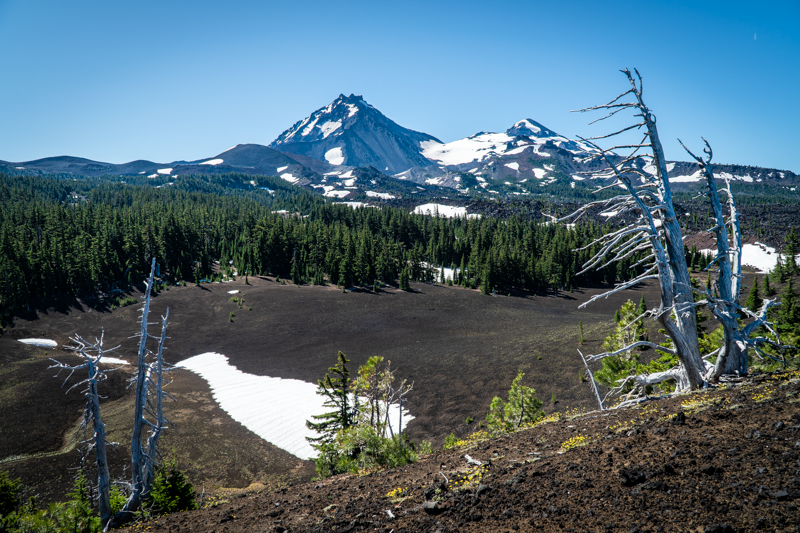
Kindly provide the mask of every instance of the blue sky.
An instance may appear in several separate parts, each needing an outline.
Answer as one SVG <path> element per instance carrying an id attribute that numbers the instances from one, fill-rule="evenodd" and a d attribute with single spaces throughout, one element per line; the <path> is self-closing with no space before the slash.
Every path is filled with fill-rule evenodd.
<path id="1" fill-rule="evenodd" d="M 502 131 L 521 118 L 531 118 L 566 136 L 606 134 L 605 125 L 587 126 L 592 117 L 568 110 L 605 102 L 627 88 L 619 69 L 637 67 L 645 79 L 645 99 L 656 115 L 668 159 L 686 159 L 675 137 L 699 149 L 701 134 L 713 144 L 716 162 L 745 164 L 800 171 L 797 126 L 800 121 L 800 2 L 595 2 L 479 1 L 328 2 L 76 1 L 0 0 L 0 159 L 16 162 L 57 155 L 71 155 L 115 163 L 141 159 L 163 162 L 211 157 L 239 143 L 268 144 L 285 129 L 342 94 L 358 93 L 398 124 L 450 141 L 482 131 Z"/>

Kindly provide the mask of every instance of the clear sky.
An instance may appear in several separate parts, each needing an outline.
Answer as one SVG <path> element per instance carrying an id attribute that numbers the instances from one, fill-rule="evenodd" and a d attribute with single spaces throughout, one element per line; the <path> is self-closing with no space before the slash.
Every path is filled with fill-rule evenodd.
<path id="1" fill-rule="evenodd" d="M 323 2 L 301 1 L 74 1 L 0 0 L 0 159 L 17 162 L 58 155 L 73 155 L 117 164 L 140 158 L 162 163 L 211 157 L 239 143 L 269 144 L 285 129 L 342 94 L 359 94 L 397 123 L 449 142 L 482 131 L 503 131 L 521 118 L 531 118 L 568 137 L 607 133 L 604 125 L 587 126 L 592 117 L 568 110 L 605 102 L 627 88 L 619 69 L 637 67 L 645 79 L 645 99 L 655 113 L 668 159 L 685 160 L 676 137 L 699 149 L 701 134 L 713 144 L 716 162 L 772 167 L 800 172 L 800 2 L 687 1 L 683 2 L 481 1 Z"/>

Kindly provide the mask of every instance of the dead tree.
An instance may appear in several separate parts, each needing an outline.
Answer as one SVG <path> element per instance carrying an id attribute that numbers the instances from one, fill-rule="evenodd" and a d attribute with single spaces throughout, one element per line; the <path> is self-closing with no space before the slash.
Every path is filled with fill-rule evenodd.
<path id="1" fill-rule="evenodd" d="M 585 363 L 625 353 L 640 346 L 648 346 L 678 358 L 679 364 L 669 370 L 652 374 L 631 376 L 621 381 L 609 394 L 619 393 L 632 386 L 628 399 L 645 390 L 647 386 L 675 379 L 678 391 L 700 388 L 710 381 L 717 381 L 725 374 L 746 374 L 748 347 L 752 346 L 760 354 L 767 355 L 758 347 L 765 344 L 782 348 L 776 333 L 766 319 L 768 308 L 778 304 L 767 299 L 759 312 L 753 313 L 738 305 L 741 288 L 741 236 L 737 210 L 729 185 L 724 191 L 728 196 L 729 218 L 725 219 L 710 163 L 712 154 L 707 142 L 705 161 L 686 150 L 697 161 L 704 176 L 715 220 L 712 230 L 717 238 L 717 254 L 712 264 L 718 264 L 716 293 L 693 288 L 685 258 L 682 235 L 673 204 L 665 157 L 656 126 L 656 117 L 643 101 L 641 75 L 624 69 L 631 88 L 606 104 L 583 109 L 579 112 L 605 110 L 608 114 L 592 123 L 609 118 L 622 111 L 632 110 L 639 121 L 613 133 L 584 140 L 597 150 L 588 159 L 602 158 L 608 167 L 589 175 L 611 178 L 611 183 L 599 189 L 621 187 L 627 192 L 610 199 L 588 203 L 564 219 L 576 219 L 591 208 L 602 207 L 612 216 L 633 212 L 638 214 L 638 221 L 602 236 L 584 249 L 599 246 L 599 250 L 584 266 L 583 272 L 593 268 L 603 268 L 639 253 L 647 254 L 632 267 L 644 267 L 643 273 L 605 293 L 594 297 L 580 307 L 649 279 L 658 279 L 660 286 L 660 306 L 643 314 L 656 318 L 671 341 L 671 348 L 646 341 L 634 342 L 616 351 L 587 356 Z M 700 354 L 696 325 L 696 309 L 706 305 L 723 326 L 725 341 L 721 348 L 709 354 Z M 635 144 L 622 144 L 604 150 L 594 142 L 643 129 L 643 139 Z M 761 337 L 750 339 L 750 334 L 763 325 L 777 340 Z M 754 320 L 742 328 L 737 320 L 742 314 Z M 715 355 L 717 359 L 713 366 L 705 361 Z M 695 303 L 695 291 L 701 292 L 701 299 Z M 628 150 L 627 155 L 617 155 L 616 150 Z"/>
<path id="2" fill-rule="evenodd" d="M 164 382 L 163 375 L 174 368 L 163 361 L 164 343 L 166 339 L 168 308 L 161 321 L 162 328 L 160 338 L 148 334 L 148 326 L 156 324 L 148 322 L 150 307 L 151 290 L 153 286 L 156 264 L 153 258 L 150 273 L 146 286 L 140 324 L 138 356 L 136 375 L 130 381 L 136 385 L 135 398 L 134 421 L 131 442 L 131 470 L 130 495 L 123 509 L 116 518 L 115 526 L 131 519 L 149 493 L 154 480 L 158 457 L 158 441 L 167 422 L 163 414 L 163 401 L 165 396 L 173 398 L 163 391 Z M 147 340 L 158 340 L 157 352 L 153 352 L 147 348 Z M 144 440 L 148 427 L 151 431 L 145 443 Z"/>
<path id="3" fill-rule="evenodd" d="M 747 375 L 749 347 L 753 347 L 759 355 L 767 355 L 758 347 L 767 344 L 781 349 L 789 346 L 782 346 L 777 332 L 766 319 L 768 310 L 779 304 L 772 300 L 765 300 L 761 309 L 756 314 L 738 304 L 741 294 L 741 263 L 742 241 L 738 213 L 728 179 L 724 178 L 727 186 L 721 191 L 726 195 L 729 212 L 727 219 L 724 214 L 711 164 L 713 153 L 709 143 L 703 138 L 705 159 L 694 154 L 681 142 L 685 150 L 698 164 L 706 182 L 705 194 L 709 199 L 714 217 L 714 226 L 707 231 L 715 233 L 717 250 L 716 256 L 706 268 L 710 276 L 716 272 L 715 292 L 700 290 L 703 299 L 698 303 L 706 305 L 723 327 L 724 337 L 723 344 L 716 353 L 716 362 L 704 378 L 714 383 L 726 375 Z M 749 338 L 758 327 L 763 327 L 774 336 L 775 340 L 763 336 Z M 742 327 L 739 318 L 753 318 L 752 322 Z M 716 271 L 711 270 L 716 264 Z"/>
<path id="4" fill-rule="evenodd" d="M 638 389 L 672 379 L 676 381 L 680 390 L 701 388 L 705 382 L 706 367 L 700 353 L 696 325 L 696 312 L 691 281 L 685 258 L 681 229 L 674 209 L 665 156 L 656 125 L 656 117 L 643 101 L 641 76 L 634 70 L 636 77 L 624 69 L 631 88 L 606 104 L 577 110 L 581 112 L 603 110 L 609 114 L 592 123 L 614 116 L 621 111 L 632 110 L 638 122 L 612 133 L 584 140 L 597 150 L 589 159 L 602 158 L 608 167 L 592 175 L 611 178 L 611 183 L 604 188 L 621 187 L 627 192 L 609 199 L 586 204 L 565 219 L 576 219 L 590 208 L 601 206 L 613 216 L 631 212 L 638 213 L 638 222 L 605 234 L 585 248 L 599 246 L 599 250 L 583 267 L 582 273 L 590 269 L 608 266 L 639 253 L 647 255 L 633 267 L 643 266 L 643 273 L 603 294 L 594 297 L 582 306 L 650 279 L 657 279 L 660 284 L 660 305 L 644 314 L 656 317 L 674 346 L 669 348 L 646 341 L 638 341 L 615 352 L 588 356 L 590 362 L 629 351 L 640 346 L 649 346 L 659 351 L 677 356 L 680 362 L 675 368 L 657 374 L 633 376 L 625 382 L 633 381 Z M 614 137 L 627 132 L 644 129 L 642 140 L 635 144 L 622 144 L 603 149 L 595 141 Z M 630 150 L 626 156 L 616 155 L 616 150 Z"/>
<path id="5" fill-rule="evenodd" d="M 77 334 L 70 339 L 76 344 L 67 348 L 84 358 L 85 362 L 80 365 L 70 365 L 51 359 L 56 363 L 48 368 L 57 368 L 59 373 L 63 370 L 68 370 L 69 374 L 65 380 L 64 385 L 75 371 L 87 369 L 88 377 L 70 387 L 67 392 L 77 387 L 85 385 L 86 409 L 77 433 L 82 433 L 84 440 L 78 444 L 88 444 L 88 450 L 81 450 L 83 457 L 93 449 L 96 457 L 97 479 L 97 492 L 98 508 L 102 524 L 107 524 L 112 517 L 109 496 L 110 480 L 106 448 L 107 444 L 116 445 L 106 442 L 105 427 L 102 421 L 100 407 L 100 396 L 98 392 L 98 384 L 107 379 L 107 373 L 118 369 L 119 367 L 106 371 L 101 371 L 98 366 L 104 354 L 116 350 L 116 348 L 105 350 L 103 346 L 104 331 L 100 338 L 96 338 L 94 343 L 87 341 Z M 93 434 L 90 439 L 86 439 L 86 434 L 91 424 Z"/>

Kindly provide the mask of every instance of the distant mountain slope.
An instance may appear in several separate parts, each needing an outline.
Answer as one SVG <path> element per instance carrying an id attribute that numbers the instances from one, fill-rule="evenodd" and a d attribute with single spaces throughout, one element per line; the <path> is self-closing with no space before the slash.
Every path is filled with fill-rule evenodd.
<path id="1" fill-rule="evenodd" d="M 429 135 L 411 130 L 398 125 L 360 97 L 352 94 L 348 97 L 341 95 L 329 105 L 316 111 L 281 134 L 270 146 L 279 150 L 323 160 L 331 164 L 358 167 L 372 166 L 385 173 L 395 174 L 413 167 L 429 165 L 433 163 L 422 154 L 421 144 L 431 142 L 442 144 L 439 140 Z"/>

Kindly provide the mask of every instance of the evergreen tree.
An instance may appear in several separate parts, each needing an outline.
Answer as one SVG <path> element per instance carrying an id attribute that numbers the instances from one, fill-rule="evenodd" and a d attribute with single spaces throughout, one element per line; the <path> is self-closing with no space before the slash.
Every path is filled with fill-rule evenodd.
<path id="1" fill-rule="evenodd" d="M 519 371 L 508 392 L 508 401 L 504 401 L 499 397 L 495 397 L 491 403 L 489 411 L 486 416 L 487 426 L 493 432 L 510 432 L 520 427 L 534 423 L 545 414 L 541 410 L 543 403 L 536 398 L 536 389 L 521 384 L 524 373 Z"/>
<path id="2" fill-rule="evenodd" d="M 320 449 L 324 445 L 333 442 L 337 432 L 347 429 L 356 423 L 356 406 L 352 402 L 350 386 L 350 373 L 346 366 L 349 361 L 340 350 L 337 355 L 338 360 L 335 366 L 330 367 L 324 378 L 318 382 L 317 394 L 325 398 L 323 405 L 334 410 L 320 415 L 315 415 L 311 417 L 319 422 L 306 421 L 307 427 L 318 433 L 319 437 L 307 437 L 307 439 L 315 448 Z"/>
<path id="3" fill-rule="evenodd" d="M 762 307 L 763 301 L 760 295 L 758 278 L 754 276 L 753 285 L 751 289 L 745 302 L 745 307 L 753 312 L 757 312 Z"/>

